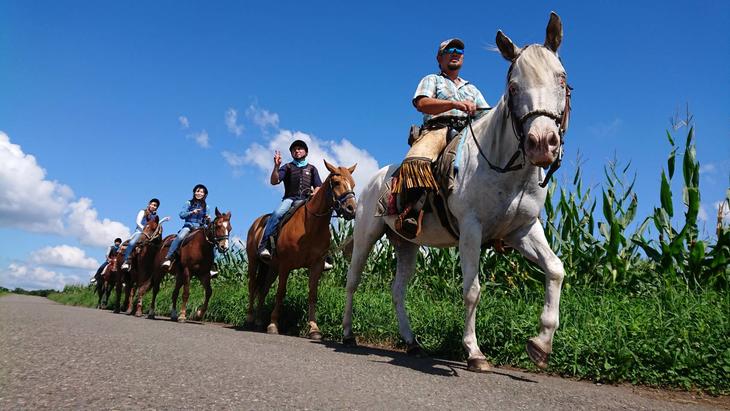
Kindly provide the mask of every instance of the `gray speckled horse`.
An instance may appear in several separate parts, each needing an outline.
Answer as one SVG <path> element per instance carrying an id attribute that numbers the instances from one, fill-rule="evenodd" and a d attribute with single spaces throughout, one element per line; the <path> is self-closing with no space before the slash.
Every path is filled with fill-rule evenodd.
<path id="1" fill-rule="evenodd" d="M 546 196 L 544 168 L 559 162 L 562 151 L 562 136 L 567 127 L 570 89 L 566 82 L 566 73 L 557 54 L 562 38 L 562 23 L 557 14 L 551 13 L 544 45 L 531 45 L 521 49 L 501 32 L 497 33 L 496 42 L 501 55 L 511 63 L 507 78 L 507 90 L 496 106 L 485 115 L 474 121 L 473 127 L 466 132 L 461 163 L 448 204 L 456 222 L 459 238 L 452 237 L 432 212 L 424 218 L 422 233 L 412 241 L 397 235 L 393 229 L 395 216 L 375 217 L 376 205 L 384 184 L 395 169 L 392 165 L 381 169 L 365 188 L 358 203 L 355 220 L 353 253 L 347 279 L 346 303 L 343 319 L 343 344 L 356 344 L 352 329 L 353 295 L 357 288 L 365 261 L 374 243 L 386 233 L 395 247 L 397 258 L 397 270 L 392 292 L 401 335 L 412 352 L 420 350 L 410 326 L 405 304 L 406 287 L 414 271 L 419 246 L 448 247 L 458 246 L 463 277 L 463 297 L 466 311 L 463 344 L 468 353 L 468 369 L 477 372 L 489 372 L 490 365 L 478 346 L 475 330 L 476 309 L 480 298 L 479 268 L 480 248 L 483 244 L 500 239 L 540 266 L 546 274 L 544 307 L 540 319 L 540 333 L 527 341 L 527 351 L 532 362 L 545 369 L 552 349 L 552 340 L 559 323 L 559 304 L 564 271 L 563 264 L 549 247 L 539 218 Z M 496 170 L 504 165 L 516 165 L 512 171 Z M 521 167 L 514 160 L 521 156 L 524 163 Z"/>

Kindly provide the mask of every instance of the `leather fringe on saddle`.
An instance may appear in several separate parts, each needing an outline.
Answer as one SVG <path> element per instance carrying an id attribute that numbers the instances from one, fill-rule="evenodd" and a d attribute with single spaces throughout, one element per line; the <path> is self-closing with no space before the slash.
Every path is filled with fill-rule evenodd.
<path id="1" fill-rule="evenodd" d="M 438 185 L 433 175 L 431 167 L 431 160 L 428 158 L 412 158 L 404 160 L 400 168 L 400 174 L 397 183 L 393 188 L 393 193 L 396 194 L 402 193 L 409 189 L 416 188 L 438 191 Z"/>

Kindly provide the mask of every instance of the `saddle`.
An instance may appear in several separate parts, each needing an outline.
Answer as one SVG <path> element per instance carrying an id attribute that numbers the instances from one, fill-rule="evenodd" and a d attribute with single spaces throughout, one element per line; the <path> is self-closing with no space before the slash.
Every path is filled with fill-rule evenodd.
<path id="1" fill-rule="evenodd" d="M 425 197 L 421 199 L 424 203 L 418 218 L 419 229 L 416 236 L 420 233 L 422 219 L 424 214 L 435 212 L 441 224 L 455 239 L 459 239 L 458 228 L 455 218 L 448 209 L 448 199 L 455 185 L 455 160 L 460 138 L 452 138 L 436 160 L 431 165 L 431 169 L 438 186 L 438 191 L 428 191 Z M 399 215 L 399 219 L 411 210 L 402 208 L 405 201 L 404 193 L 393 193 L 393 187 L 397 184 L 400 168 L 399 166 L 385 183 L 377 204 L 375 216 Z M 396 231 L 408 238 L 416 237 L 412 233 L 399 232 L 399 225 L 396 223 Z"/>
<path id="2" fill-rule="evenodd" d="M 276 252 L 276 244 L 278 240 L 279 233 L 284 226 L 291 218 L 298 209 L 307 203 L 310 199 L 306 199 L 302 200 L 298 200 L 294 201 L 289 209 L 282 217 L 280 221 L 269 238 L 269 250 L 273 256 Z M 263 225 L 267 222 L 271 215 L 271 213 L 265 215 L 262 221 Z"/>

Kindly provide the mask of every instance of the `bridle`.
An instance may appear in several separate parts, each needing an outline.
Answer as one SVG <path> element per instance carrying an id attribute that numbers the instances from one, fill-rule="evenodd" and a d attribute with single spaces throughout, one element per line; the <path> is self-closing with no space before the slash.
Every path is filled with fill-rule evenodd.
<path id="1" fill-rule="evenodd" d="M 226 228 L 226 235 L 222 236 L 216 236 L 215 234 L 218 217 L 212 221 L 204 231 L 206 241 L 218 249 L 218 251 L 222 253 L 226 251 L 220 247 L 220 241 L 224 240 L 228 240 L 230 234 Z"/>
<path id="2" fill-rule="evenodd" d="M 146 237 L 146 239 L 136 246 L 141 247 L 153 242 L 157 239 L 161 237 L 162 231 L 162 224 L 158 222 L 158 226 L 155 229 L 151 235 L 148 234 L 143 231 L 140 233 Z"/>
<path id="3" fill-rule="evenodd" d="M 558 113 L 550 110 L 542 109 L 536 109 L 532 110 L 518 118 L 514 115 L 513 100 L 509 91 L 506 93 L 507 115 L 511 120 L 511 124 L 518 141 L 518 149 L 513 155 L 504 167 L 497 166 L 490 162 L 484 153 L 477 140 L 472 127 L 472 120 L 470 116 L 468 125 L 472 135 L 480 154 L 487 162 L 490 168 L 500 173 L 505 173 L 520 170 L 526 165 L 525 158 L 526 155 L 524 146 L 526 138 L 523 125 L 528 120 L 534 117 L 547 117 L 553 120 L 558 127 L 558 132 L 560 140 L 556 159 L 551 163 L 544 179 L 539 185 L 543 188 L 546 186 L 552 176 L 558 169 L 561 165 L 564 151 L 564 136 L 567 131 L 570 116 L 571 106 L 571 92 L 573 89 L 565 80 L 564 84 L 565 96 L 565 106 L 562 113 Z M 522 51 L 513 61 L 507 73 L 507 84 L 509 85 L 512 71 L 517 61 L 524 51 L 533 45 L 528 45 Z M 519 165 L 516 162 L 521 153 L 522 157 L 522 161 Z"/>
<path id="4" fill-rule="evenodd" d="M 344 205 L 347 200 L 355 197 L 355 193 L 351 190 L 344 192 L 340 196 L 336 196 L 334 191 L 332 179 L 333 176 L 341 176 L 341 174 L 335 173 L 331 173 L 327 180 L 329 182 L 326 189 L 328 193 L 331 197 L 330 201 L 330 205 L 325 213 L 317 213 L 313 212 L 308 209 L 309 202 L 306 203 L 304 207 L 306 212 L 316 217 L 331 216 L 333 210 L 336 212 L 337 216 L 345 218 L 342 214 Z"/>

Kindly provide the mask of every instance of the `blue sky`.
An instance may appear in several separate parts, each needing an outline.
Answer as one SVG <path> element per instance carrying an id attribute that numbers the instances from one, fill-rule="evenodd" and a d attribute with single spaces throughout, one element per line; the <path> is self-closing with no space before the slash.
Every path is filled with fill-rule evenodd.
<path id="1" fill-rule="evenodd" d="M 409 102 L 420 78 L 436 70 L 435 49 L 444 38 L 461 37 L 467 45 L 462 76 L 477 85 L 491 104 L 502 96 L 508 63 L 489 49 L 499 28 L 518 44 L 542 43 L 550 10 L 555 10 L 564 22 L 564 38 L 560 53 L 574 91 L 574 109 L 566 146 L 567 162 L 558 174 L 559 182 L 572 175 L 574 158 L 582 155 L 585 181 L 600 191 L 605 163 L 615 156 L 638 172 L 639 218 L 645 218 L 658 203 L 659 177 L 669 151 L 665 134 L 671 116 L 688 105 L 696 120 L 698 158 L 702 165 L 702 201 L 709 228 L 730 181 L 730 83 L 727 79 L 730 60 L 730 3 L 725 1 L 599 2 L 465 2 L 446 10 L 443 2 L 255 2 L 29 2 L 1 1 L 0 8 L 0 286 L 56 289 L 68 283 L 87 281 L 115 234 L 131 231 L 136 213 L 152 197 L 161 198 L 160 214 L 175 217 L 165 232 L 178 230 L 177 212 L 199 181 L 210 188 L 209 202 L 233 213 L 234 235 L 243 237 L 252 219 L 276 207 L 282 190 L 267 184 L 273 148 L 285 151 L 289 141 L 300 136 L 312 142 L 312 158 L 322 173 L 321 158 L 345 165 L 359 162 L 355 176 L 360 188 L 380 166 L 399 161 L 405 152 L 407 127 L 421 118 Z"/>

